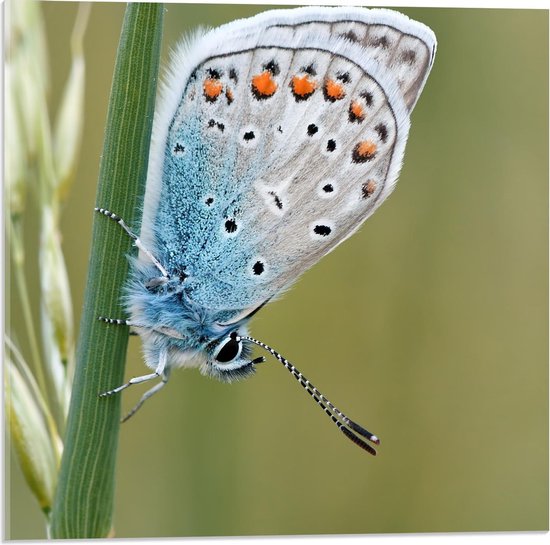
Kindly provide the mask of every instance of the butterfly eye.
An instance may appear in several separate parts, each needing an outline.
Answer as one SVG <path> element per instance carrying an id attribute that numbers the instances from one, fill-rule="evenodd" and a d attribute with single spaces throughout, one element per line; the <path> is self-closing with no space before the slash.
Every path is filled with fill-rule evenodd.
<path id="1" fill-rule="evenodd" d="M 215 360 L 220 363 L 227 363 L 237 358 L 240 354 L 242 349 L 242 345 L 240 340 L 234 332 L 230 336 L 220 343 L 214 355 Z"/>

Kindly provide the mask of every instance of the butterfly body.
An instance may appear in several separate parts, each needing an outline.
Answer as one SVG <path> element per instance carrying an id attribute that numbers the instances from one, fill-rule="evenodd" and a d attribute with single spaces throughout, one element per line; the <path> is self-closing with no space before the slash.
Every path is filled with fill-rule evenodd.
<path id="1" fill-rule="evenodd" d="M 185 282 L 178 274 L 154 287 L 149 286 L 150 280 L 158 278 L 158 270 L 135 259 L 125 295 L 132 323 L 142 340 L 146 364 L 152 369 L 156 369 L 162 353 L 167 353 L 168 367 L 200 367 L 205 374 L 213 375 L 221 380 L 230 381 L 244 376 L 254 370 L 247 358 L 245 366 L 239 361 L 234 370 L 226 366 L 223 373 L 218 373 L 209 361 L 215 348 L 211 343 L 215 340 L 226 337 L 229 332 L 238 331 L 240 335 L 246 335 L 247 331 L 244 325 L 232 323 L 224 326 L 219 319 L 223 312 L 209 310 L 202 305 L 197 304 L 187 295 Z M 246 359 L 251 350 L 245 345 L 242 355 Z"/>
<path id="2" fill-rule="evenodd" d="M 161 374 L 176 366 L 199 366 L 202 372 L 227 381 L 252 374 L 258 361 L 250 361 L 251 344 L 246 327 L 253 314 L 290 286 L 302 273 L 356 231 L 393 190 L 401 165 L 410 124 L 409 117 L 426 80 L 435 55 L 435 38 L 430 29 L 394 11 L 356 8 L 302 8 L 266 12 L 250 19 L 233 22 L 181 44 L 175 52 L 155 118 L 138 258 L 132 261 L 132 270 L 125 294 L 130 321 L 142 338 L 147 365 Z"/>

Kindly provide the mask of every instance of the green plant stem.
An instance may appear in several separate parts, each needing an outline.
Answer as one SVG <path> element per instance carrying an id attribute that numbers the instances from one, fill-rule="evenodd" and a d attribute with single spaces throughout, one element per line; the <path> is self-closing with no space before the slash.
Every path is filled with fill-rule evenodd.
<path id="1" fill-rule="evenodd" d="M 98 394 L 121 384 L 123 380 L 128 331 L 127 326 L 109 326 L 97 320 L 99 316 L 122 317 L 124 312 L 121 302 L 122 287 L 128 272 L 127 254 L 132 250 L 131 240 L 116 223 L 101 215 L 95 214 L 88 277 L 76 356 L 76 366 L 60 473 L 50 523 L 50 535 L 54 538 L 83 538 L 106 537 L 111 530 L 115 477 L 115 464 L 120 420 L 120 397 L 98 398 Z M 96 205 L 110 210 L 121 216 L 136 230 L 139 223 L 138 212 L 141 203 L 135 198 L 144 194 L 160 52 L 163 12 L 163 4 L 135 4 L 127 7 L 120 39 L 112 85 L 99 178 Z"/>

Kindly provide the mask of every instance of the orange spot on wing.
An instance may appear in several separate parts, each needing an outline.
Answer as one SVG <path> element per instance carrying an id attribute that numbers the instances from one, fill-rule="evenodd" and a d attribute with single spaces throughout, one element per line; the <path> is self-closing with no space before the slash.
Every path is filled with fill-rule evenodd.
<path id="1" fill-rule="evenodd" d="M 368 155 L 372 155 L 374 154 L 376 150 L 376 145 L 370 140 L 366 140 L 368 141 L 363 141 L 358 144 L 357 148 L 358 154 L 364 156 Z"/>
<path id="2" fill-rule="evenodd" d="M 253 76 L 252 81 L 252 88 L 255 93 L 258 97 L 265 98 L 269 97 L 273 95 L 277 89 L 277 85 L 272 76 L 270 71 L 266 70 L 260 74 Z"/>
<path id="3" fill-rule="evenodd" d="M 350 113 L 355 120 L 363 120 L 365 115 L 363 106 L 357 101 L 352 101 L 350 105 Z"/>
<path id="4" fill-rule="evenodd" d="M 360 142 L 356 144 L 353 150 L 352 157 L 354 162 L 361 163 L 372 160 L 375 155 L 377 148 L 375 143 L 371 140 L 366 140 Z"/>
<path id="5" fill-rule="evenodd" d="M 217 79 L 211 78 L 207 78 L 203 84 L 203 88 L 204 94 L 207 99 L 214 100 L 222 93 L 223 88 L 223 84 Z"/>
<path id="6" fill-rule="evenodd" d="M 325 82 L 325 93 L 327 98 L 333 101 L 343 99 L 345 95 L 345 90 L 343 85 L 333 80 L 330 79 Z"/>
<path id="7" fill-rule="evenodd" d="M 293 92 L 296 96 L 302 98 L 306 98 L 310 96 L 315 90 L 317 85 L 316 82 L 306 75 L 302 77 L 298 76 L 294 76 L 291 83 Z"/>
<path id="8" fill-rule="evenodd" d="M 367 198 L 369 197 L 375 192 L 376 188 L 376 182 L 371 179 L 366 182 L 362 184 L 362 188 L 363 198 Z"/>

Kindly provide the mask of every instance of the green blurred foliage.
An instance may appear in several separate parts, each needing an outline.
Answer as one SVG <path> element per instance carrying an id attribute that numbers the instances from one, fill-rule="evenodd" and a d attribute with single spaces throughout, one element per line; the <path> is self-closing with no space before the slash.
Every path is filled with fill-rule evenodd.
<path id="1" fill-rule="evenodd" d="M 379 456 L 373 459 L 345 439 L 277 363 L 265 363 L 252 380 L 228 386 L 206 379 L 193 370 L 175 373 L 169 387 L 121 430 L 115 519 L 117 537 L 542 530 L 548 527 L 548 11 L 536 10 L 413 9 L 401 10 L 432 27 L 440 41 L 435 66 L 412 117 L 412 127 L 400 181 L 393 196 L 357 234 L 310 270 L 284 298 L 268 306 L 253 320 L 252 333 L 289 357 L 335 404 L 381 437 Z M 85 43 L 87 74 L 85 134 L 77 178 L 63 216 L 64 246 L 78 321 L 83 295 L 100 150 L 115 53 L 124 4 L 95 3 Z M 166 5 L 165 55 L 182 33 L 200 25 L 213 26 L 264 10 L 267 6 L 197 5 Z M 76 11 L 76 4 L 48 2 L 45 7 L 52 75 L 51 108 L 56 109 L 70 61 L 67 44 Z M 11 539 L 44 538 L 42 516 L 12 460 L 7 500 Z M 131 341 L 126 376 L 144 374 L 138 338 Z M 129 409 L 143 392 L 139 387 L 124 393 L 123 406 Z M 11 298 L 11 318 L 18 325 L 17 301 Z"/>

